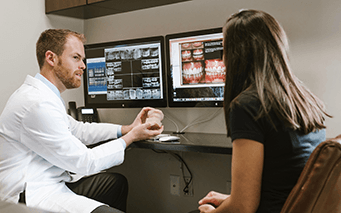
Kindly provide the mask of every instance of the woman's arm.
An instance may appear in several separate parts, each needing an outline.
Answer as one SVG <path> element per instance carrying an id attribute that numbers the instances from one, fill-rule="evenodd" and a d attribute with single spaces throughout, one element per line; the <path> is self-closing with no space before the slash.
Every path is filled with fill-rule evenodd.
<path id="1" fill-rule="evenodd" d="M 232 212 L 255 213 L 259 205 L 261 192 L 261 183 L 263 166 L 264 156 L 264 149 L 263 144 L 256 141 L 245 139 L 237 139 L 233 141 L 232 166 L 232 180 L 231 195 L 221 203 L 217 209 L 212 210 L 212 206 L 206 205 L 199 206 L 199 210 L 203 213 L 210 212 L 214 213 L 225 212 Z"/>

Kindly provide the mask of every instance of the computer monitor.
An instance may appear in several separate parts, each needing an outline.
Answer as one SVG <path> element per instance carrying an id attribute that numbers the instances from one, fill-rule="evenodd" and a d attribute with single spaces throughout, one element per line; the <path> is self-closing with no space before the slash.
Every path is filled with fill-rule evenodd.
<path id="1" fill-rule="evenodd" d="M 168 82 L 168 103 L 169 107 L 223 107 L 223 99 L 226 70 L 222 58 L 223 53 L 222 38 L 223 40 L 222 28 L 214 28 L 216 29 L 211 29 L 166 35 L 166 40 L 167 68 L 169 81 Z"/>
<path id="2" fill-rule="evenodd" d="M 167 107 L 164 60 L 164 36 L 152 37 L 93 44 L 85 45 L 86 63 L 86 72 L 84 72 L 84 94 L 86 107 L 103 108 L 136 108 L 148 106 L 155 107 Z"/>

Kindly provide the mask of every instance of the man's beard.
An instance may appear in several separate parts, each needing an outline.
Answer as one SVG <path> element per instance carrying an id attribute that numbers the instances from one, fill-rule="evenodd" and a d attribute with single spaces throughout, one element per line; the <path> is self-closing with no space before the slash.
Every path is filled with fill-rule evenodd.
<path id="1" fill-rule="evenodd" d="M 54 68 L 55 72 L 55 73 L 58 78 L 64 85 L 67 89 L 71 89 L 80 87 L 81 83 L 78 79 L 75 78 L 72 71 L 69 73 L 67 69 L 62 65 L 62 63 L 61 59 L 59 59 L 58 66 Z M 70 74 L 72 75 L 69 75 Z"/>

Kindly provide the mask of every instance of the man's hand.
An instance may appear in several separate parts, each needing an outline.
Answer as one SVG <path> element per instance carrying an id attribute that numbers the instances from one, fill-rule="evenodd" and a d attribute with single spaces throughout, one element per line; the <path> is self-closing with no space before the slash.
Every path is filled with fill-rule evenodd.
<path id="1" fill-rule="evenodd" d="M 164 128 L 162 125 L 161 128 L 157 129 L 156 130 L 152 128 L 157 123 L 146 123 L 135 126 L 133 129 L 123 136 L 121 137 L 126 143 L 128 147 L 132 142 L 149 139 L 162 133 Z"/>
<path id="2" fill-rule="evenodd" d="M 162 120 L 164 116 L 161 110 L 156 109 L 149 107 L 144 107 L 138 114 L 132 124 L 128 125 L 123 125 L 121 130 L 123 135 L 127 134 L 130 131 L 135 127 L 145 123 L 148 119 L 148 115 L 152 115 L 153 116 L 157 115 L 160 119 L 159 121 L 151 119 L 149 119 L 148 123 L 152 123 L 153 124 L 150 128 L 150 129 L 157 130 L 161 128 L 162 127 L 161 120 Z"/>
<path id="3" fill-rule="evenodd" d="M 122 133 L 122 138 L 126 143 L 128 147 L 132 142 L 149 139 L 157 135 L 161 134 L 164 128 L 161 123 L 161 121 L 164 115 L 163 114 L 161 110 L 156 109 L 149 107 L 144 107 L 138 114 L 135 119 L 131 125 L 123 125 L 121 129 Z M 148 120 L 148 116 L 150 116 L 151 115 L 157 117 L 161 120 L 159 121 L 151 119 Z"/>

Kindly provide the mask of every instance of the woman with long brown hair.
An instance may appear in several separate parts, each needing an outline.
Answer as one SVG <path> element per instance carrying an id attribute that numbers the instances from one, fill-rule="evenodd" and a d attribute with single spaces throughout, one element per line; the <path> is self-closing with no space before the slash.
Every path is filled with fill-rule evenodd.
<path id="1" fill-rule="evenodd" d="M 318 144 L 325 140 L 325 127 L 324 123 L 325 117 L 329 115 L 325 112 L 323 103 L 303 85 L 301 81 L 293 74 L 289 66 L 287 37 L 282 27 L 272 16 L 264 12 L 255 10 L 243 10 L 229 17 L 223 29 L 224 37 L 224 62 L 226 66 L 226 79 L 224 103 L 227 131 L 233 142 L 231 194 L 226 195 L 215 192 L 211 192 L 199 202 L 201 212 L 244 212 L 270 213 L 280 212 L 286 199 L 296 182 L 303 168 L 311 153 Z"/>

